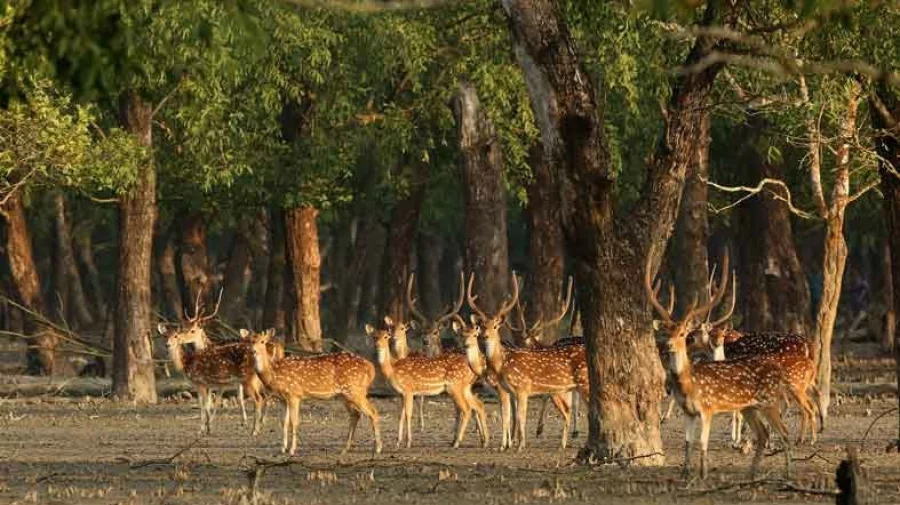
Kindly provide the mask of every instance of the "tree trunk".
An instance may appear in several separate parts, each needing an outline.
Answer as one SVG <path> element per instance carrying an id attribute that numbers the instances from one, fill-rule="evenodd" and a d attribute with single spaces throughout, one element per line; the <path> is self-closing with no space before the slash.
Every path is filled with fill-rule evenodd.
<path id="1" fill-rule="evenodd" d="M 480 105 L 476 90 L 471 83 L 461 81 L 458 91 L 452 99 L 452 106 L 458 129 L 462 162 L 461 167 L 465 204 L 464 243 L 464 259 L 467 271 L 475 275 L 474 290 L 479 298 L 479 305 L 490 311 L 498 309 L 509 294 L 509 264 L 505 190 L 503 183 L 503 170 L 502 149 L 493 125 Z"/>
<path id="2" fill-rule="evenodd" d="M 843 230 L 846 208 L 849 202 L 850 176 L 850 155 L 851 143 L 856 133 L 856 122 L 860 90 L 857 84 L 850 94 L 847 111 L 842 121 L 840 134 L 842 143 L 837 151 L 835 177 L 830 207 L 826 215 L 826 236 L 824 246 L 822 273 L 823 277 L 823 291 L 816 318 L 816 331 L 818 354 L 817 382 L 819 393 L 819 400 L 818 404 L 823 421 L 827 419 L 831 396 L 831 380 L 832 372 L 831 351 L 832 339 L 848 252 L 843 234 Z"/>
<path id="3" fill-rule="evenodd" d="M 420 232 L 418 236 L 417 254 L 419 274 L 416 279 L 421 305 L 428 314 L 440 314 L 444 308 L 441 289 L 441 266 L 444 250 L 444 241 L 442 236 L 436 233 Z"/>
<path id="4" fill-rule="evenodd" d="M 321 261 L 319 247 L 317 221 L 318 210 L 309 206 L 305 206 L 285 211 L 285 233 L 291 306 L 291 337 L 304 351 L 321 352 L 323 348 L 319 309 L 320 289 L 320 273 Z"/>
<path id="5" fill-rule="evenodd" d="M 544 163 L 542 148 L 537 143 L 528 155 L 533 178 L 526 187 L 528 201 L 525 212 L 529 227 L 529 276 L 526 285 L 525 310 L 528 323 L 554 318 L 561 310 L 560 295 L 563 285 L 565 255 L 562 230 L 560 226 L 560 216 L 559 193 L 554 186 L 550 167 Z M 557 325 L 548 325 L 542 328 L 542 333 L 539 337 L 543 344 L 552 344 L 560 333 Z"/>
<path id="6" fill-rule="evenodd" d="M 21 190 L 7 197 L 6 203 L 0 206 L 0 211 L 5 223 L 4 244 L 12 283 L 17 301 L 21 306 L 40 315 L 46 314 L 38 271 L 34 259 L 31 235 L 28 225 Z M 33 315 L 22 314 L 24 325 L 24 333 L 28 336 L 26 356 L 28 374 L 42 374 L 53 375 L 55 363 L 54 355 L 56 340 L 38 321 Z"/>
<path id="7" fill-rule="evenodd" d="M 423 181 L 421 169 L 417 167 L 408 169 L 411 185 L 409 193 L 397 201 L 391 212 L 387 234 L 382 272 L 380 308 L 376 317 L 390 316 L 396 321 L 406 321 L 406 292 L 407 280 L 413 269 L 413 254 L 420 211 L 424 195 L 425 185 Z"/>
<path id="8" fill-rule="evenodd" d="M 125 130 L 136 137 L 137 141 L 148 150 L 147 157 L 140 165 L 134 187 L 120 197 L 118 261 L 115 318 L 115 332 L 113 342 L 113 367 L 112 388 L 113 396 L 120 400 L 127 400 L 142 403 L 155 403 L 157 399 L 151 347 L 152 324 L 151 287 L 152 239 L 156 216 L 156 175 L 149 150 L 152 146 L 152 106 L 134 91 L 126 91 L 120 97 L 120 123 Z"/>
<path id="9" fill-rule="evenodd" d="M 249 285 L 251 256 L 250 245 L 251 239 L 251 223 L 245 218 L 239 223 L 237 231 L 234 236 L 226 265 L 223 282 L 223 294 L 221 312 L 222 318 L 233 324 L 251 325 L 252 318 L 249 312 L 242 312 L 243 308 L 247 308 L 246 297 Z"/>
<path id="10" fill-rule="evenodd" d="M 167 231 L 162 237 L 163 243 L 162 247 L 157 256 L 157 267 L 159 272 L 163 303 L 168 317 L 174 321 L 184 321 L 184 307 L 181 291 L 179 286 L 176 262 L 176 246 L 173 233 Z"/>
<path id="11" fill-rule="evenodd" d="M 884 310 L 885 310 L 881 337 L 882 349 L 888 352 L 893 352 L 895 344 L 894 339 L 897 323 L 894 307 L 893 274 L 890 245 L 886 244 L 882 251 L 882 265 L 881 265 L 883 277 L 881 282 L 883 283 Z"/>
<path id="12" fill-rule="evenodd" d="M 73 250 L 72 229 L 68 214 L 64 195 L 57 191 L 54 195 L 55 243 L 55 256 L 56 263 L 55 272 L 57 290 L 61 298 L 67 301 L 63 308 L 73 317 L 80 328 L 93 324 L 93 319 L 85 293 Z"/>
<path id="13" fill-rule="evenodd" d="M 215 297 L 208 292 L 210 281 L 209 261 L 206 242 L 207 242 L 206 226 L 200 214 L 187 212 L 181 215 L 177 221 L 179 229 L 178 254 L 176 256 L 176 263 L 180 276 L 182 297 L 186 308 L 192 315 L 199 296 L 206 299 Z"/>
<path id="14" fill-rule="evenodd" d="M 603 124 L 602 109 L 598 108 L 591 77 L 582 68 L 566 24 L 556 2 L 549 0 L 502 0 L 508 16 L 516 57 L 524 72 L 544 151 L 544 162 L 554 169 L 560 195 L 561 220 L 567 249 L 574 263 L 587 348 L 590 383 L 589 438 L 581 456 L 585 461 L 626 459 L 637 465 L 661 465 L 664 461 L 659 425 L 659 403 L 662 398 L 663 374 L 656 348 L 645 294 L 641 282 L 649 254 L 656 268 L 677 215 L 687 167 L 694 158 L 709 93 L 721 65 L 715 63 L 673 81 L 672 96 L 667 108 L 665 132 L 649 165 L 643 193 L 628 216 L 614 217 L 614 182 Z M 699 36 L 687 58 L 686 67 L 701 60 L 715 48 L 716 40 Z M 703 24 L 733 24 L 733 10 L 724 20 L 716 14 L 717 2 L 708 3 Z"/>
<path id="15" fill-rule="evenodd" d="M 285 241 L 285 212 L 281 210 L 272 210 L 269 227 L 270 239 L 270 258 L 268 268 L 268 276 L 263 315 L 263 328 L 274 328 L 282 334 L 287 327 L 285 308 L 285 288 L 287 256 Z"/>
<path id="16" fill-rule="evenodd" d="M 873 126 L 878 128 L 875 139 L 875 145 L 879 158 L 880 188 L 883 195 L 883 203 L 886 220 L 890 252 L 892 292 L 896 295 L 900 290 L 900 176 L 896 175 L 900 172 L 900 98 L 882 82 L 869 100 L 871 105 Z M 896 376 L 898 391 L 900 393 L 900 332 L 894 332 L 894 355 L 896 362 Z M 900 313 L 900 296 L 893 296 L 893 308 L 895 314 Z M 898 423 L 898 432 L 897 443 L 900 444 L 900 423 Z M 900 407 L 900 394 L 898 394 L 898 407 Z"/>
<path id="17" fill-rule="evenodd" d="M 104 317 L 108 309 L 103 283 L 98 269 L 95 262 L 92 235 L 92 225 L 89 224 L 85 226 L 79 226 L 73 234 L 74 244 L 76 254 L 85 276 L 86 276 L 93 305 L 95 309 L 95 314 L 99 317 Z"/>
<path id="18" fill-rule="evenodd" d="M 743 318 L 743 329 L 748 332 L 771 331 L 793 332 L 808 335 L 810 328 L 810 296 L 805 274 L 796 251 L 790 211 L 783 199 L 787 196 L 783 188 L 769 187 L 736 209 L 734 219 L 736 229 L 738 277 L 742 284 L 738 299 Z M 749 116 L 747 124 L 737 129 L 737 137 L 744 139 L 738 157 L 746 168 L 746 178 L 743 182 L 751 186 L 766 178 L 783 180 L 783 168 L 779 163 L 767 161 L 768 140 L 765 136 L 766 122 L 758 116 Z"/>
<path id="19" fill-rule="evenodd" d="M 380 222 L 376 222 L 373 227 L 373 242 L 369 249 L 373 252 L 366 261 L 366 265 L 363 270 L 364 280 L 361 291 L 357 313 L 357 317 L 366 320 L 380 319 L 385 314 L 378 314 L 381 291 L 381 281 L 384 261 L 387 248 L 387 228 Z"/>
<path id="20" fill-rule="evenodd" d="M 685 314 L 691 303 L 705 303 L 708 299 L 708 280 L 709 274 L 708 241 L 709 236 L 707 186 L 710 137 L 710 115 L 708 111 L 702 117 L 696 153 L 687 170 L 685 186 L 672 240 L 670 255 L 675 289 L 678 294 L 676 310 L 678 314 Z"/>
<path id="21" fill-rule="evenodd" d="M 356 218 L 355 232 L 347 241 L 347 253 L 343 270 L 341 274 L 341 283 L 337 293 L 339 298 L 336 309 L 335 320 L 336 331 L 335 338 L 339 343 L 345 343 L 350 330 L 357 327 L 357 319 L 362 288 L 365 284 L 364 278 L 367 268 L 371 268 L 372 258 L 380 256 L 375 248 L 383 253 L 384 243 L 377 237 L 382 226 L 373 215 L 364 215 Z"/>
<path id="22" fill-rule="evenodd" d="M 251 281 L 247 291 L 247 306 L 252 315 L 250 324 L 254 328 L 262 328 L 265 300 L 268 284 L 268 273 L 271 254 L 269 240 L 269 216 L 267 210 L 261 209 L 254 214 L 250 230 L 251 238 L 249 245 L 251 260 Z"/>

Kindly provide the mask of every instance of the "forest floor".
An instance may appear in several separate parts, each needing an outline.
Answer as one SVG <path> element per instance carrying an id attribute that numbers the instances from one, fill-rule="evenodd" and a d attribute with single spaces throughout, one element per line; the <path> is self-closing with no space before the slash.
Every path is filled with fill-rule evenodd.
<path id="1" fill-rule="evenodd" d="M 897 413 L 891 413 L 871 425 L 881 413 L 897 406 L 892 360 L 875 357 L 864 348 L 852 354 L 844 350 L 836 360 L 839 393 L 827 429 L 815 446 L 803 445 L 795 449 L 795 476 L 788 487 L 782 480 L 784 465 L 783 453 L 764 458 L 760 482 L 748 483 L 751 457 L 729 447 L 729 415 L 716 418 L 710 443 L 711 475 L 707 481 L 686 481 L 679 476 L 683 457 L 683 431 L 680 413 L 662 426 L 667 466 L 652 468 L 605 466 L 588 468 L 572 464 L 585 435 L 585 417 L 579 420 L 583 433 L 564 451 L 557 449 L 561 424 L 553 414 L 542 438 L 533 438 L 540 402 L 531 402 L 528 448 L 522 453 L 496 451 L 499 428 L 497 403 L 490 397 L 487 404 L 492 440 L 490 449 L 480 449 L 473 422 L 461 449 L 450 449 L 454 412 L 447 398 L 433 398 L 425 404 L 427 431 L 415 429 L 413 449 L 395 449 L 399 403 L 394 397 L 374 399 L 381 414 L 385 452 L 372 459 L 372 430 L 363 419 L 354 449 L 344 456 L 339 452 L 347 430 L 346 413 L 340 402 L 307 402 L 302 406 L 299 453 L 288 465 L 268 468 L 258 481 L 258 504 L 423 504 L 614 503 L 619 504 L 670 503 L 697 504 L 810 502 L 833 503 L 834 471 L 849 445 L 857 447 L 879 503 L 900 503 L 900 454 L 884 451 L 897 434 Z M 99 397 L 76 396 L 77 379 L 47 388 L 52 394 L 24 397 L 11 390 L 15 383 L 33 383 L 6 375 L 0 404 L 0 503 L 81 504 L 238 504 L 249 503 L 248 470 L 257 459 L 281 462 L 281 404 L 272 406 L 263 434 L 253 439 L 241 425 L 240 409 L 230 400 L 219 411 L 211 435 L 198 438 L 199 413 L 196 403 L 177 391 L 154 406 L 120 405 Z M 793 410 L 787 419 L 795 432 L 797 417 Z M 811 495 L 795 489 L 817 489 Z M 88 391 L 98 383 L 86 381 Z"/>

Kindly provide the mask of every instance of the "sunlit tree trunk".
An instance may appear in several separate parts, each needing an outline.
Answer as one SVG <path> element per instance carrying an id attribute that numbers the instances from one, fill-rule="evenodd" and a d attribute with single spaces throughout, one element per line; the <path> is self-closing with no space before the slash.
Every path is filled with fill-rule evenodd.
<path id="1" fill-rule="evenodd" d="M 285 211 L 285 235 L 291 308 L 291 332 L 292 340 L 305 350 L 319 352 L 323 350 L 322 334 L 320 323 L 320 274 L 321 260 L 319 246 L 317 218 L 318 210 L 310 206 L 305 206 Z"/>
<path id="2" fill-rule="evenodd" d="M 154 404 L 157 400 L 151 345 L 152 320 L 151 291 L 152 239 L 156 216 L 156 174 L 151 155 L 148 151 L 146 159 L 140 162 L 135 185 L 125 194 L 120 197 L 117 285 L 115 300 L 115 332 L 113 342 L 113 370 L 112 393 L 117 399 Z M 149 151 L 152 145 L 152 107 L 136 91 L 125 91 L 120 98 L 119 118 L 121 126 Z"/>

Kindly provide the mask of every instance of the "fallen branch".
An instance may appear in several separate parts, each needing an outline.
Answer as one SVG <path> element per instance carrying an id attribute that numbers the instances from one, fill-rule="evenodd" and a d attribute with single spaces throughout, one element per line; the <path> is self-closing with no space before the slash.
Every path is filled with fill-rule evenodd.
<path id="1" fill-rule="evenodd" d="M 125 456 L 120 460 L 129 461 L 129 468 L 133 470 L 134 469 L 142 468 L 155 465 L 168 465 L 172 464 L 174 460 L 181 456 L 190 450 L 198 446 L 202 439 L 198 437 L 193 440 L 190 444 L 180 449 L 170 457 L 162 459 L 146 460 L 139 463 L 131 463 L 129 459 Z"/>
<path id="2" fill-rule="evenodd" d="M 862 438 L 861 442 L 865 442 L 867 439 L 870 432 L 874 426 L 879 420 L 885 416 L 894 412 L 898 411 L 897 407 L 886 410 L 878 415 L 870 424 L 865 433 L 863 438 Z"/>

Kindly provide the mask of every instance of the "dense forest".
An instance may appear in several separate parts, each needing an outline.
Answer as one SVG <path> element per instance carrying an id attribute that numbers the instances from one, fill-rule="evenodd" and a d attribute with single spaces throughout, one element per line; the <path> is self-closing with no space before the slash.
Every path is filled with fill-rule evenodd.
<path id="1" fill-rule="evenodd" d="M 284 0 L 103 0 L 68 2 L 25 0 L 0 5 L 0 334 L 24 342 L 17 369 L 33 374 L 67 374 L 61 355 L 84 354 L 93 368 L 108 368 L 114 395 L 122 400 L 157 402 L 155 362 L 166 357 L 154 337 L 158 321 L 175 323 L 215 307 L 224 339 L 240 328 L 275 328 L 295 350 L 317 352 L 339 346 L 370 353 L 362 327 L 385 317 L 409 321 L 409 298 L 421 314 L 440 315 L 460 296 L 459 272 L 473 273 L 479 305 L 494 311 L 512 291 L 511 273 L 521 276 L 522 322 L 544 321 L 561 311 L 566 277 L 574 276 L 576 316 L 542 330 L 546 344 L 572 331 L 586 338 L 592 392 L 586 458 L 623 458 L 661 452 L 658 408 L 664 383 L 642 281 L 647 267 L 674 282 L 679 314 L 705 299 L 713 268 L 728 250 L 738 286 L 734 325 L 747 331 L 793 331 L 814 337 L 818 345 L 818 385 L 827 418 L 833 344 L 846 339 L 878 340 L 886 354 L 895 349 L 900 280 L 900 10 L 895 3 L 876 1 L 591 2 L 540 0 L 321 3 Z"/>

